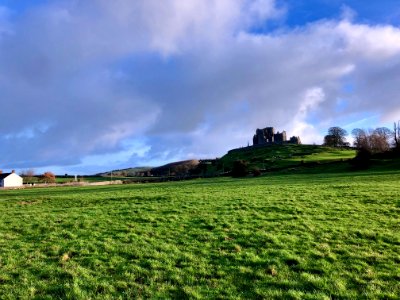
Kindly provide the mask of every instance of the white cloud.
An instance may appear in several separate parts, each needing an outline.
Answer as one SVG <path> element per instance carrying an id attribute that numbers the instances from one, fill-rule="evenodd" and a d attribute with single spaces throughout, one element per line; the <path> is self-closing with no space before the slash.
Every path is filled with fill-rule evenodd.
<path id="1" fill-rule="evenodd" d="M 400 50 L 400 29 L 389 25 L 373 26 L 354 24 L 347 21 L 343 21 L 338 24 L 337 29 L 337 34 L 345 40 L 346 50 L 352 54 L 361 58 L 371 60 L 384 61 L 399 54 Z"/>
<path id="2" fill-rule="evenodd" d="M 4 7 L 0 5 L 0 39 L 1 41 L 2 35 L 11 33 L 11 25 L 9 21 L 9 18 L 11 14 L 11 11 L 5 7 Z"/>
<path id="3" fill-rule="evenodd" d="M 394 118 L 393 112 L 399 110 L 398 88 L 400 48 L 400 29 L 389 25 L 373 26 L 353 23 L 350 19 L 321 21 L 291 30 L 252 34 L 252 30 L 271 19 L 282 17 L 285 12 L 277 8 L 273 0 L 163 1 L 98 0 L 94 1 L 56 1 L 31 11 L 21 19 L 14 19 L 11 33 L 0 37 L 0 102 L 1 138 L 0 163 L 25 167 L 57 164 L 76 165 L 82 158 L 114 153 L 126 153 L 125 142 L 146 137 L 147 158 L 152 161 L 221 155 L 232 147 L 247 145 L 256 128 L 271 125 L 280 130 L 286 129 L 289 135 L 300 134 L 304 142 L 321 142 L 321 131 L 332 125 L 349 124 L 354 116 L 375 113 L 383 119 Z M 346 99 L 347 106 L 336 112 L 338 99 Z M 354 89 L 353 93 L 344 91 L 343 86 L 350 81 Z M 46 123 L 46 131 L 34 130 Z M 24 136 L 21 132 L 33 132 L 35 136 Z M 0 31 L 3 23 L 0 9 Z M 144 163 L 143 157 L 133 157 Z"/>
<path id="4" fill-rule="evenodd" d="M 322 140 L 322 136 L 320 132 L 311 124 L 307 122 L 307 116 L 314 111 L 318 110 L 318 107 L 326 100 L 324 92 L 322 88 L 317 87 L 313 87 L 305 91 L 304 95 L 300 99 L 299 107 L 297 112 L 289 126 L 291 134 L 290 135 L 298 136 L 302 137 L 302 143 L 310 144 Z"/>

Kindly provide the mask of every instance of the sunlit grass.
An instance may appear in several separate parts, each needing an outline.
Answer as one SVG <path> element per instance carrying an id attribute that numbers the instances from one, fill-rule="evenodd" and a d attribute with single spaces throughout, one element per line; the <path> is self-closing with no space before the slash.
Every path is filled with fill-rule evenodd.
<path id="1" fill-rule="evenodd" d="M 314 299 L 398 299 L 400 292 L 400 197 L 400 171 L 389 173 L 353 173 L 294 175 L 278 175 L 239 180 L 226 178 L 159 184 L 74 188 L 38 189 L 0 192 L 0 298 L 47 298 L 96 299 L 133 298 L 216 298 L 239 299 L 259 298 Z"/>
<path id="2" fill-rule="evenodd" d="M 221 158 L 221 162 L 225 168 L 231 169 L 235 160 L 245 160 L 249 165 L 249 169 L 256 168 L 266 169 L 271 168 L 282 168 L 296 166 L 300 163 L 326 163 L 344 161 L 354 158 L 356 154 L 355 150 L 346 148 L 342 149 L 327 147 L 316 145 L 273 145 L 261 147 L 237 149 L 237 150 L 229 152 L 228 154 Z"/>

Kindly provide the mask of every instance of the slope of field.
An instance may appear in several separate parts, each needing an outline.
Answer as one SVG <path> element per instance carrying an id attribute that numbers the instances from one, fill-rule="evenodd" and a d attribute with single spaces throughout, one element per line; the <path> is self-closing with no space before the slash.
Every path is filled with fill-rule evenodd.
<path id="1" fill-rule="evenodd" d="M 141 174 L 149 172 L 152 168 L 153 167 L 134 167 L 132 168 L 120 169 L 96 174 L 95 176 L 103 177 L 118 176 L 122 177 L 131 176 L 138 176 L 138 174 Z"/>
<path id="2" fill-rule="evenodd" d="M 151 174 L 155 176 L 166 176 L 174 174 L 174 175 L 181 174 L 185 174 L 194 169 L 198 166 L 199 162 L 198 160 L 184 160 L 186 161 L 181 161 L 169 163 L 165 165 L 157 167 L 151 169 Z"/>
<path id="3" fill-rule="evenodd" d="M 198 160 L 186 160 L 184 161 L 179 161 L 166 164 L 161 166 L 155 167 L 138 167 L 119 170 L 115 170 L 102 173 L 96 174 L 96 176 L 110 177 L 111 175 L 116 176 L 123 177 L 121 176 L 130 177 L 141 176 L 145 175 L 147 176 L 151 174 L 153 176 L 172 176 L 181 174 L 185 174 L 194 169 L 198 166 L 199 162 Z"/>
<path id="4" fill-rule="evenodd" d="M 222 157 L 220 161 L 224 164 L 224 167 L 228 169 L 232 168 L 233 162 L 237 160 L 243 160 L 248 162 L 250 169 L 253 168 L 267 169 L 272 168 L 284 168 L 298 165 L 301 163 L 321 163 L 321 164 L 346 160 L 356 157 L 356 151 L 352 149 L 344 149 L 327 147 L 316 145 L 269 145 L 271 146 L 257 147 L 247 147 L 245 148 L 232 150 Z"/>
<path id="5" fill-rule="evenodd" d="M 239 179 L 217 178 L 159 184 L 110 186 L 104 187 L 38 189 L 0 192 L 0 299 L 43 299 L 66 298 L 74 299 L 155 298 L 165 299 L 206 298 L 241 299 L 398 299 L 400 292 L 400 199 L 400 171 L 372 172 L 355 173 L 263 176 L 257 178 Z"/>

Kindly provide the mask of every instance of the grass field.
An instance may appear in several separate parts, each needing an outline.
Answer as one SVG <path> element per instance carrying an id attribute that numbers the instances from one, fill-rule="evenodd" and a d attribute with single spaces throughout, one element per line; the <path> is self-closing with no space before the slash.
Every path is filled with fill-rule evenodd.
<path id="1" fill-rule="evenodd" d="M 131 177 L 112 176 L 114 177 L 93 176 L 78 176 L 78 179 L 77 177 L 78 182 L 87 182 L 91 183 L 96 182 L 101 182 L 115 180 L 124 180 Z M 57 176 L 56 179 L 56 183 L 70 183 L 75 182 L 74 178 L 68 177 L 66 178 L 62 176 Z"/>
<path id="2" fill-rule="evenodd" d="M 128 298 L 191 299 L 199 298 L 242 299 L 400 299 L 400 170 L 350 173 L 300 174 L 278 174 L 246 179 L 219 178 L 157 184 L 143 184 L 97 187 L 62 188 L 0 191 L 0 299 L 50 299 L 59 298 L 82 299 L 124 299 Z"/>
<path id="3" fill-rule="evenodd" d="M 223 162 L 225 168 L 231 168 L 235 160 L 243 160 L 249 163 L 249 168 L 259 168 L 263 169 L 274 168 L 283 168 L 297 165 L 301 162 L 308 163 L 318 162 L 319 163 L 326 163 L 351 159 L 355 157 L 356 153 L 355 149 L 342 149 L 327 147 L 316 145 L 276 145 L 254 148 L 244 148 L 231 151 L 220 159 L 222 164 Z"/>

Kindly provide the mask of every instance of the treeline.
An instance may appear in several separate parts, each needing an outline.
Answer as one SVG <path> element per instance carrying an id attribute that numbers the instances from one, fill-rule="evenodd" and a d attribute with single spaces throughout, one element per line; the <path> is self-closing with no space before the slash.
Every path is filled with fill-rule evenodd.
<path id="1" fill-rule="evenodd" d="M 365 129 L 357 128 L 353 129 L 351 133 L 354 139 L 353 146 L 360 150 L 364 150 L 372 154 L 386 152 L 392 150 L 400 151 L 400 121 L 394 123 L 393 131 L 386 127 L 381 127 L 373 129 Z M 325 134 L 323 145 L 331 147 L 347 147 L 351 144 L 346 140 L 346 136 L 348 136 L 348 132 L 344 129 L 339 127 L 329 127 L 327 136 Z"/>
<path id="2" fill-rule="evenodd" d="M 357 150 L 357 154 L 352 162 L 355 167 L 360 168 L 364 168 L 369 166 L 370 160 L 372 158 L 388 158 L 400 155 L 400 121 L 394 123 L 393 130 L 386 127 L 380 127 L 373 129 L 368 129 L 356 128 L 351 131 L 351 134 L 353 138 L 353 145 Z M 328 129 L 328 133 L 324 138 L 324 144 L 322 145 L 333 147 L 349 147 L 350 143 L 345 138 L 349 135 L 345 129 L 338 127 L 332 127 Z"/>
<path id="3" fill-rule="evenodd" d="M 35 171 L 32 169 L 27 169 L 29 170 L 25 170 L 20 173 L 21 177 L 23 177 L 25 185 L 26 184 L 45 183 L 54 183 L 56 182 L 56 178 L 55 174 L 49 171 L 42 174 L 35 174 Z"/>

